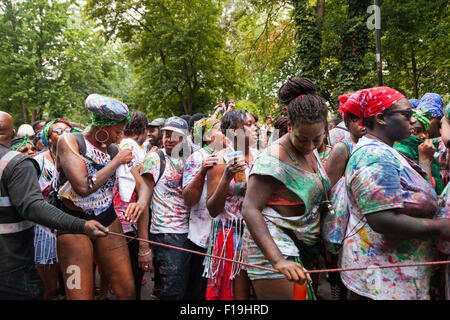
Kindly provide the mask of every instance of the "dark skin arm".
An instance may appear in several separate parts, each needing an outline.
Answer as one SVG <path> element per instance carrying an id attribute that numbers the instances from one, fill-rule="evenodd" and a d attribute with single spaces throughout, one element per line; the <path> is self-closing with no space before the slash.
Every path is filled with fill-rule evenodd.
<path id="1" fill-rule="evenodd" d="M 415 202 L 404 202 L 404 208 L 398 209 L 394 212 L 398 214 L 403 214 L 415 218 L 423 218 L 430 219 L 434 216 L 438 209 L 438 205 L 434 198 L 432 198 L 428 195 L 423 194 L 417 194 L 421 196 L 420 200 L 417 198 Z"/>
<path id="2" fill-rule="evenodd" d="M 57 154 L 58 162 L 61 166 L 74 191 L 82 197 L 87 197 L 98 189 L 112 176 L 119 165 L 127 163 L 132 160 L 132 154 L 130 149 L 125 149 L 120 151 L 115 158 L 110 161 L 105 167 L 96 173 L 96 180 L 92 188 L 89 188 L 87 180 L 88 174 L 84 161 L 78 156 L 74 152 L 79 152 L 78 145 L 75 138 L 71 135 L 67 135 L 67 140 L 73 150 L 67 145 L 66 140 L 62 136 L 58 141 Z"/>
<path id="3" fill-rule="evenodd" d="M 145 240 L 149 240 L 149 219 L 150 221 L 149 207 L 147 204 L 144 209 L 143 213 L 137 223 L 138 229 L 138 237 Z M 152 266 L 152 252 L 145 256 L 138 256 L 138 263 L 141 269 L 146 271 L 151 270 Z M 149 194 L 148 199 L 151 200 L 155 183 L 154 179 L 152 174 L 147 173 L 142 175 L 143 182 L 149 190 Z M 139 244 L 139 254 L 145 254 L 151 251 L 149 243 L 140 241 Z"/>
<path id="4" fill-rule="evenodd" d="M 217 156 L 211 155 L 204 159 L 202 166 L 198 173 L 195 176 L 191 183 L 190 183 L 184 188 L 182 192 L 184 201 L 187 205 L 191 207 L 197 204 L 201 197 L 203 190 L 205 179 L 208 169 L 212 167 L 214 163 L 218 161 Z"/>
<path id="5" fill-rule="evenodd" d="M 350 156 L 347 146 L 343 143 L 337 143 L 333 148 L 329 157 L 326 163 L 325 169 L 331 183 L 331 188 L 338 182 L 345 172 L 346 166 Z"/>
<path id="6" fill-rule="evenodd" d="M 294 281 L 299 283 L 303 283 L 307 280 L 311 281 L 309 274 L 305 274 L 301 265 L 295 262 L 289 261 L 284 258 L 281 252 L 270 234 L 265 221 L 261 213 L 274 191 L 278 183 L 274 178 L 267 176 L 252 175 L 249 179 L 248 185 L 242 208 L 242 214 L 252 237 L 264 255 L 275 268 L 284 275 L 290 281 Z"/>
<path id="7" fill-rule="evenodd" d="M 431 219 L 415 218 L 404 214 L 400 214 L 396 211 L 389 210 L 375 213 L 367 214 L 366 217 L 369 225 L 373 230 L 386 236 L 397 240 L 418 239 L 438 238 L 446 241 L 450 241 L 450 219 L 441 219 L 435 220 Z"/>
<path id="8" fill-rule="evenodd" d="M 244 170 L 244 166 L 235 164 L 231 162 L 225 166 L 223 159 L 220 159 L 217 165 L 216 165 L 207 172 L 207 207 L 210 214 L 213 218 L 219 215 L 223 210 L 225 205 L 226 197 L 228 191 L 229 185 L 235 174 L 240 171 Z"/>
<path id="9" fill-rule="evenodd" d="M 140 176 L 135 168 L 131 168 L 131 172 L 136 182 L 135 190 L 138 196 L 138 201 L 133 203 L 129 204 L 126 210 L 125 215 L 126 220 L 135 223 L 138 221 L 145 208 L 148 207 L 148 203 L 150 198 L 150 189 L 144 181 L 142 177 Z"/>

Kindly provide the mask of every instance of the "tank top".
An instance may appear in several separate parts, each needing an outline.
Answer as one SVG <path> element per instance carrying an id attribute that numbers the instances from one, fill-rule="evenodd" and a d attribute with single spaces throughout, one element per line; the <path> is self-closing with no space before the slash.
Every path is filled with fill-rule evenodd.
<path id="1" fill-rule="evenodd" d="M 82 209 L 86 213 L 90 215 L 94 214 L 96 216 L 106 211 L 113 203 L 113 188 L 115 184 L 115 174 L 113 174 L 100 188 L 85 198 L 76 193 L 68 181 L 61 187 L 58 193 L 59 197 L 73 201 L 74 205 Z M 104 153 L 91 144 L 88 140 L 85 139 L 86 145 L 86 157 L 103 166 L 107 165 L 112 160 L 108 154 Z M 94 175 L 98 170 L 90 163 L 84 160 L 88 175 Z"/>

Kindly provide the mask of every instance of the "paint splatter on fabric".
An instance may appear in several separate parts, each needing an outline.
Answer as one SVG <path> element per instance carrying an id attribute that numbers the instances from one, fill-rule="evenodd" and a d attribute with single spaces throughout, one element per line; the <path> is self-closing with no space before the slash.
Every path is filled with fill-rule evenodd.
<path id="1" fill-rule="evenodd" d="M 150 232 L 155 234 L 164 233 L 188 233 L 189 208 L 184 202 L 182 194 L 182 183 L 184 163 L 182 159 L 178 159 L 167 155 L 164 149 L 163 150 L 166 162 L 165 170 L 157 184 L 154 186 L 152 199 L 150 205 L 152 212 Z M 158 180 L 160 168 L 160 159 L 157 153 L 153 152 L 145 158 L 141 171 L 141 175 L 148 173 L 152 174 L 155 181 Z"/>
<path id="2" fill-rule="evenodd" d="M 362 137 L 356 146 L 348 163 L 345 174 L 350 216 L 343 247 L 340 266 L 344 268 L 362 267 L 400 263 L 412 263 L 433 261 L 435 252 L 432 240 L 392 240 L 379 233 L 375 232 L 367 223 L 366 215 L 388 210 L 393 210 L 403 208 L 406 202 L 421 203 L 427 199 L 437 199 L 437 195 L 429 183 L 418 174 L 398 152 L 380 141 L 367 137 Z M 360 271 L 342 272 L 341 277 L 343 282 L 348 289 L 362 296 L 380 300 L 416 300 L 429 299 L 430 279 L 432 272 L 432 267 L 426 266 L 419 267 L 374 269 Z"/>

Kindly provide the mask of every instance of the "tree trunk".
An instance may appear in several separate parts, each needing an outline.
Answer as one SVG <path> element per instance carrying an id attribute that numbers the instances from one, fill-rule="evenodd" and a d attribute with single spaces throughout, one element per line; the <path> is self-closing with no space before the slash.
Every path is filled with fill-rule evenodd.
<path id="1" fill-rule="evenodd" d="M 322 29 L 323 21 L 324 17 L 325 5 L 325 0 L 317 0 L 316 12 L 318 16 L 317 23 L 318 21 L 318 28 L 321 29 Z"/>
<path id="2" fill-rule="evenodd" d="M 416 99 L 419 99 L 418 81 L 417 72 L 417 65 L 415 57 L 415 53 L 414 48 L 412 48 L 411 53 L 411 59 L 413 75 L 413 79 L 414 93 Z"/>
<path id="3" fill-rule="evenodd" d="M 22 108 L 24 119 L 24 123 L 29 123 L 28 109 L 27 108 L 25 104 L 25 102 L 26 101 L 22 100 Z"/>
<path id="4" fill-rule="evenodd" d="M 37 111 L 36 109 L 32 109 L 32 116 L 31 123 L 34 123 L 37 119 Z"/>

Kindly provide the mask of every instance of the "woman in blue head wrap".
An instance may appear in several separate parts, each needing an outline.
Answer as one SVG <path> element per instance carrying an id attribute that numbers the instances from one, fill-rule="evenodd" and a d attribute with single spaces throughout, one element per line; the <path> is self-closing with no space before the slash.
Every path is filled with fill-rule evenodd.
<path id="1" fill-rule="evenodd" d="M 440 137 L 440 121 L 444 114 L 443 107 L 444 107 L 442 98 L 439 94 L 433 93 L 426 93 L 422 98 L 418 104 L 417 108 L 423 108 L 427 110 L 431 113 L 432 118 L 430 127 L 428 131 L 430 139 Z"/>
<path id="2" fill-rule="evenodd" d="M 58 204 L 62 210 L 71 215 L 96 220 L 105 226 L 111 231 L 118 233 L 123 233 L 122 227 L 113 206 L 113 189 L 115 185 L 115 173 L 117 168 L 122 165 L 127 165 L 133 158 L 131 149 L 118 150 L 116 145 L 122 138 L 124 128 L 130 117 L 128 107 L 123 103 L 114 99 L 94 94 L 87 97 L 85 104 L 86 109 L 92 113 L 92 124 L 86 132 L 65 134 L 58 141 L 56 158 L 58 167 L 61 171 L 58 180 Z M 93 241 L 84 235 L 58 231 L 57 239 L 58 255 L 66 289 L 66 296 L 68 300 L 85 300 L 94 298 L 94 284 L 93 257 L 99 263 L 115 294 L 116 299 L 135 299 L 135 287 L 128 248 L 124 238 L 110 235 Z M 139 197 L 137 202 L 130 203 L 125 212 L 126 219 L 131 222 L 136 222 L 148 204 L 150 193 L 148 188 L 134 168 L 130 169 L 136 181 L 136 190 Z M 72 288 L 67 286 L 73 264 L 78 267 L 79 272 L 82 276 L 78 288 Z"/>
<path id="3" fill-rule="evenodd" d="M 411 108 L 414 109 L 416 109 L 418 106 L 420 102 L 420 100 L 416 99 L 409 99 L 410 105 L 411 103 Z"/>

